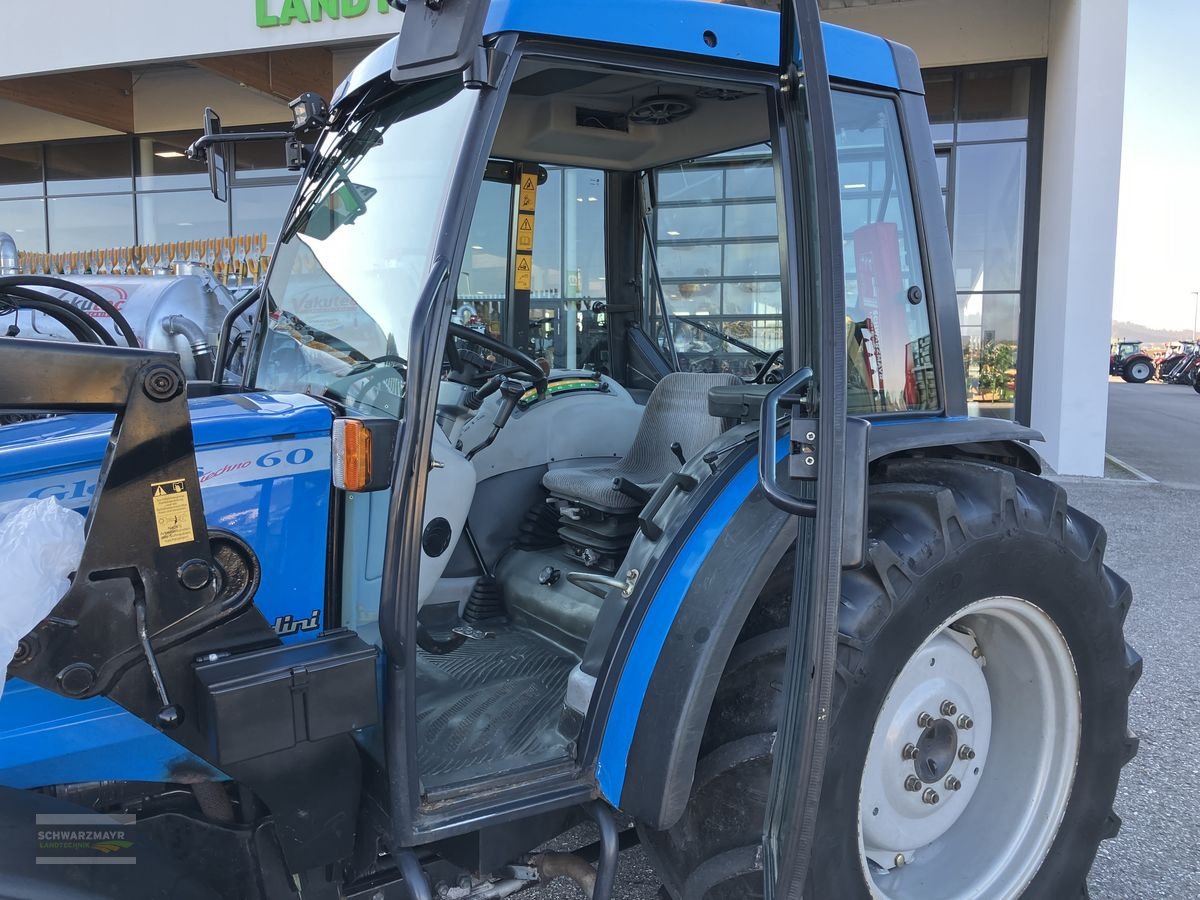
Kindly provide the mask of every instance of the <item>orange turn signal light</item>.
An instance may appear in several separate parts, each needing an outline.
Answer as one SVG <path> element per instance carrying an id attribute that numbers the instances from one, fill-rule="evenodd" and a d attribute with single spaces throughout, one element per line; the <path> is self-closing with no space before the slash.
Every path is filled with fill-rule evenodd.
<path id="1" fill-rule="evenodd" d="M 363 492 L 371 485 L 373 464 L 373 438 L 370 427 L 363 420 L 341 418 L 334 421 L 332 435 L 332 478 L 334 486 L 345 491 Z"/>

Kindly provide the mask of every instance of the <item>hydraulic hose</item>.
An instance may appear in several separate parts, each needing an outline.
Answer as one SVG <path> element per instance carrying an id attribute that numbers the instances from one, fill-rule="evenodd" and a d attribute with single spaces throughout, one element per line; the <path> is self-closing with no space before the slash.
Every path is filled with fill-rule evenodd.
<path id="1" fill-rule="evenodd" d="M 125 339 L 130 347 L 137 348 L 141 346 L 137 336 L 127 320 L 112 303 L 91 289 L 64 279 L 51 276 L 37 275 L 0 276 L 0 294 L 11 287 L 43 286 L 56 288 L 70 292 L 92 303 L 110 316 L 115 326 Z"/>
<path id="2" fill-rule="evenodd" d="M 68 302 L 56 297 L 27 289 L 15 287 L 10 287 L 3 290 L 1 295 L 8 298 L 15 308 L 41 312 L 63 325 L 80 343 L 96 343 L 116 346 L 116 341 L 99 324 Z"/>
<path id="3" fill-rule="evenodd" d="M 203 329 L 197 323 L 185 316 L 176 314 L 164 318 L 161 322 L 162 329 L 169 336 L 183 336 L 189 343 L 196 372 L 196 379 L 202 381 L 211 381 L 215 371 L 213 350 Z"/>

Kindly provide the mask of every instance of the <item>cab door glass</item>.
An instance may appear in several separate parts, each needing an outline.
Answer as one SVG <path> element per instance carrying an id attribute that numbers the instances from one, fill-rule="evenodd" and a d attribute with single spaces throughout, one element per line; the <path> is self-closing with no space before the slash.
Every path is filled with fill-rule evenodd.
<path id="1" fill-rule="evenodd" d="M 654 236 L 661 286 L 672 321 L 671 333 L 683 369 L 693 371 L 733 373 L 751 379 L 771 355 L 783 347 L 783 318 L 775 177 L 771 146 L 761 144 L 670 165 L 655 172 Z M 654 272 L 647 271 L 644 281 L 647 292 L 655 291 Z M 655 309 L 647 296 L 646 309 Z"/>
<path id="2" fill-rule="evenodd" d="M 913 201 L 895 102 L 887 97 L 833 91 L 833 103 L 839 170 L 844 254 L 848 369 L 848 412 L 856 414 L 938 409 L 940 405 L 935 376 L 930 318 Z"/>

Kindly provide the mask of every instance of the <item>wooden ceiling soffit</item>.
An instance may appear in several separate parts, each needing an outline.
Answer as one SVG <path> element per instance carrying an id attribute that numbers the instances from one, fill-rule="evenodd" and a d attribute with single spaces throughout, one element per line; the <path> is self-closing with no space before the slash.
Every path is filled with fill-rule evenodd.
<path id="1" fill-rule="evenodd" d="M 133 93 L 133 75 L 129 70 L 115 68 L 25 77 L 0 81 L 0 98 L 26 106 L 124 133 L 132 133 L 135 127 Z"/>
<path id="2" fill-rule="evenodd" d="M 333 59 L 331 51 L 322 47 L 315 47 L 262 52 L 196 59 L 191 61 L 197 66 L 279 100 L 291 101 L 304 92 L 313 91 L 328 99 L 333 89 Z"/>

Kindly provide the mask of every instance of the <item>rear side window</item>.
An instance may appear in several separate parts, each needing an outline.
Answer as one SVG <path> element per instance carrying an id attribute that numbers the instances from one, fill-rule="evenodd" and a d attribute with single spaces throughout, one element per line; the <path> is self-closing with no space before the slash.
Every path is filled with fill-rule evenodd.
<path id="1" fill-rule="evenodd" d="M 848 410 L 856 414 L 938 409 L 940 405 L 934 373 L 933 344 L 916 219 L 896 107 L 890 98 L 836 91 L 833 95 L 838 157 L 844 251 L 848 369 Z"/>

